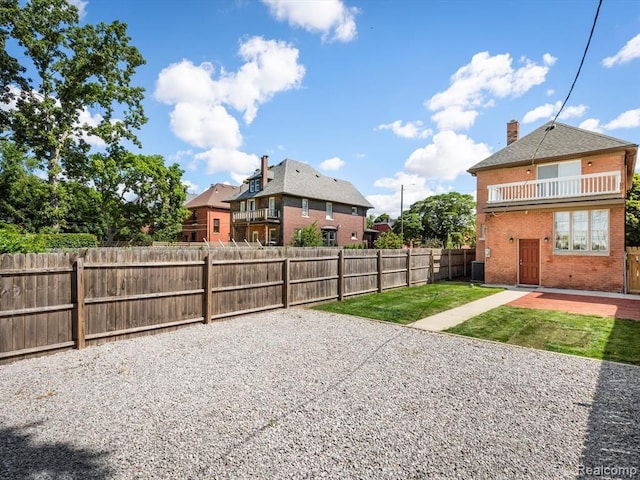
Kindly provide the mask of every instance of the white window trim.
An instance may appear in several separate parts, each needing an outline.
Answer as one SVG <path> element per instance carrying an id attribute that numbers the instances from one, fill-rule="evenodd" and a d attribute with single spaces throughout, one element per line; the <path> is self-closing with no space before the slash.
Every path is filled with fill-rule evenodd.
<path id="1" fill-rule="evenodd" d="M 325 209 L 325 219 L 330 220 L 334 219 L 333 218 L 333 213 L 332 202 L 326 202 Z"/>
<path id="2" fill-rule="evenodd" d="M 553 217 L 553 254 L 561 256 L 571 255 L 576 256 L 609 256 L 611 248 L 611 217 L 609 209 L 592 209 L 589 210 L 555 211 Z M 595 211 L 607 211 L 607 250 L 592 250 L 588 249 L 584 250 L 572 250 L 573 240 L 573 214 L 577 212 L 584 212 L 587 211 L 587 245 L 590 249 L 592 238 L 592 213 Z M 557 249 L 555 245 L 556 232 L 555 227 L 557 213 L 569 213 L 569 249 Z"/>
<path id="3" fill-rule="evenodd" d="M 309 217 L 309 203 L 308 199 L 304 198 L 302 198 L 301 201 L 301 216 L 306 218 Z M 306 203 L 306 208 L 305 206 Z"/>

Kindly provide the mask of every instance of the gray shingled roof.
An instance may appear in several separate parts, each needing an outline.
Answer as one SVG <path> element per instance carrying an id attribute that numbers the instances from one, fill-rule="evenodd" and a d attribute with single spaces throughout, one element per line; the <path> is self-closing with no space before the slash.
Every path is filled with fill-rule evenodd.
<path id="1" fill-rule="evenodd" d="M 248 198 L 271 196 L 281 194 L 325 201 L 369 208 L 374 208 L 366 199 L 350 182 L 323 175 L 319 173 L 307 164 L 290 159 L 286 159 L 269 169 L 269 181 L 267 185 L 262 191 L 255 193 L 249 192 L 247 186 L 243 185 L 242 192 L 228 200 L 240 200 Z"/>
<path id="2" fill-rule="evenodd" d="M 468 173 L 474 173 L 478 171 L 505 166 L 544 160 L 558 159 L 564 157 L 583 155 L 587 153 L 602 152 L 621 149 L 635 148 L 638 146 L 631 142 L 611 137 L 598 133 L 555 122 L 547 122 L 547 123 L 468 169 Z M 553 129 L 547 129 L 553 124 Z"/>

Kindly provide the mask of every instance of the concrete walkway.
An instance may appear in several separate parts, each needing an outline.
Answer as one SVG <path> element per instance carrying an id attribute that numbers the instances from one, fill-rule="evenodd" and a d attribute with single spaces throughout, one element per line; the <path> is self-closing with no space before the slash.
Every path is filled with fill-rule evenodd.
<path id="1" fill-rule="evenodd" d="M 520 298 L 530 293 L 528 290 L 506 290 L 469 303 L 414 322 L 408 326 L 419 329 L 433 331 L 441 331 L 459 324 L 488 310 L 504 305 Z"/>

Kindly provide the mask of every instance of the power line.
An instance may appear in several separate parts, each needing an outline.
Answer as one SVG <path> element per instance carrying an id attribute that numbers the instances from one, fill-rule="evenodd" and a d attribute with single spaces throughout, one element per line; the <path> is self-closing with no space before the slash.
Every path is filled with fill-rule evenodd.
<path id="1" fill-rule="evenodd" d="M 598 6 L 596 12 L 586 46 L 585 47 L 579 66 L 572 84 L 566 97 L 558 112 L 556 114 L 550 126 L 546 129 L 544 134 L 535 150 L 530 163 L 533 165 L 537 153 L 545 139 L 548 132 L 555 128 L 554 125 L 558 117 L 565 107 L 571 95 L 581 72 L 593 35 L 596 25 L 602 3 L 602 0 L 599 0 Z"/>

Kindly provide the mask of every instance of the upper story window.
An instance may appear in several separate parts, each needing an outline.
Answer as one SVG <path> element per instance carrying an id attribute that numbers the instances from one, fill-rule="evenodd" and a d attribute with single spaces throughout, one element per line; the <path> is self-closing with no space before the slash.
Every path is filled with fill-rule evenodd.
<path id="1" fill-rule="evenodd" d="M 358 215 L 358 208 L 356 206 L 352 206 L 352 215 Z"/>
<path id="2" fill-rule="evenodd" d="M 257 178 L 259 179 L 254 179 L 249 181 L 249 191 L 252 193 L 260 191 L 261 187 L 260 182 L 261 184 L 261 179 Z"/>
<path id="3" fill-rule="evenodd" d="M 247 209 L 250 211 L 255 211 L 255 200 L 251 199 L 247 201 Z"/>
<path id="4" fill-rule="evenodd" d="M 309 204 L 308 199 L 304 198 L 303 197 L 301 208 L 303 217 L 308 217 L 309 215 Z"/>
<path id="5" fill-rule="evenodd" d="M 332 204 L 331 202 L 326 202 L 326 219 L 333 219 L 333 215 Z"/>
<path id="6" fill-rule="evenodd" d="M 245 201 L 241 201 L 240 204 L 240 211 L 242 212 L 246 211 L 246 205 Z"/>
<path id="7" fill-rule="evenodd" d="M 586 211 L 554 212 L 554 253 L 569 252 L 575 253 L 580 252 L 605 252 L 609 251 L 609 210 L 588 210 Z"/>
<path id="8" fill-rule="evenodd" d="M 545 197 L 575 195 L 579 194 L 581 189 L 581 184 L 579 176 L 581 175 L 581 160 L 542 165 L 537 166 L 538 196 Z M 570 179 L 561 183 L 554 179 L 566 178 L 567 177 L 578 177 L 573 180 Z"/>
<path id="9" fill-rule="evenodd" d="M 213 233 L 220 233 L 220 219 L 216 218 L 214 218 L 213 221 Z"/>

